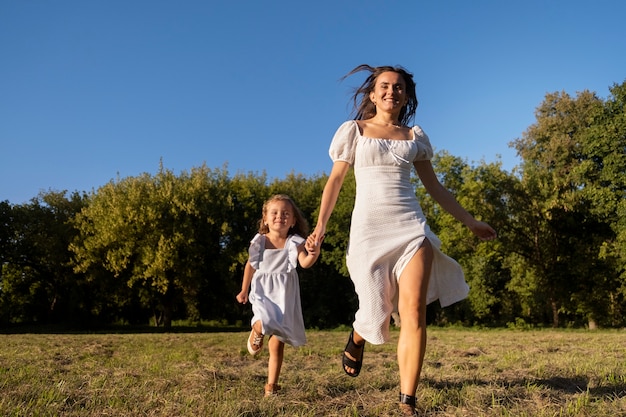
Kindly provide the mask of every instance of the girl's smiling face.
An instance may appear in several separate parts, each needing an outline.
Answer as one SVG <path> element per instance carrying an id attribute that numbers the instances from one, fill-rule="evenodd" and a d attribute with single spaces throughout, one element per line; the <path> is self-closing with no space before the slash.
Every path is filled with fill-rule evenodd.
<path id="1" fill-rule="evenodd" d="M 296 221 L 291 204 L 287 201 L 277 200 L 278 201 L 273 201 L 268 204 L 266 213 L 264 219 L 269 229 L 280 232 L 283 231 L 287 231 L 294 226 Z"/>

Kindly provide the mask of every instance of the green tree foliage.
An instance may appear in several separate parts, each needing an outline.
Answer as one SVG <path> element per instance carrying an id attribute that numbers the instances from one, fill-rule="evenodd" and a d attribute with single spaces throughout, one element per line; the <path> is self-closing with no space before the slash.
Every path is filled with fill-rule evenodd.
<path id="1" fill-rule="evenodd" d="M 619 85 L 613 85 L 610 89 L 611 94 L 602 107 L 593 114 L 593 125 L 581 135 L 581 146 L 585 155 L 578 168 L 578 174 L 583 180 L 582 198 L 590 208 L 591 215 L 599 222 L 610 227 L 611 233 L 607 229 L 600 244 L 598 258 L 607 271 L 588 287 L 582 289 L 588 291 L 588 296 L 584 297 L 584 292 L 579 293 L 575 299 L 579 304 L 579 310 L 588 311 L 591 318 L 600 320 L 602 324 L 615 326 L 624 324 L 626 292 L 626 82 Z"/>
<path id="2" fill-rule="evenodd" d="M 220 227 L 212 229 L 215 234 L 211 239 L 218 245 L 210 249 L 211 264 L 207 270 L 210 278 L 204 280 L 199 298 L 200 312 L 200 318 L 240 319 L 247 316 L 249 309 L 243 308 L 236 302 L 235 295 L 239 292 L 244 267 L 248 257 L 248 249 L 250 241 L 258 230 L 263 202 L 269 197 L 266 174 L 258 175 L 251 173 L 235 175 L 230 181 L 225 178 L 218 183 L 214 183 L 214 190 L 210 193 L 223 200 L 220 204 L 212 205 L 206 209 L 211 213 L 212 218 L 220 221 Z M 218 281 L 220 290 L 216 292 L 216 285 Z"/>
<path id="3" fill-rule="evenodd" d="M 607 111 L 607 107 L 614 107 L 615 103 L 604 103 L 593 93 L 584 90 L 574 98 L 565 93 L 550 93 L 536 111 L 537 121 L 513 144 L 523 159 L 521 181 L 525 213 L 519 212 L 525 226 L 517 241 L 518 257 L 512 267 L 517 273 L 510 287 L 526 300 L 530 308 L 537 307 L 538 302 L 548 309 L 554 326 L 558 326 L 561 313 L 569 317 L 582 315 L 593 325 L 600 317 L 609 318 L 609 313 L 601 300 L 614 299 L 619 304 L 616 289 L 621 285 L 616 279 L 619 266 L 599 257 L 602 248 L 615 247 L 616 236 L 613 219 L 617 216 L 617 201 L 623 201 L 624 149 L 623 129 L 621 136 L 607 119 L 613 119 L 616 111 Z M 610 169 L 604 170 L 605 163 L 610 161 Z"/>
<path id="4" fill-rule="evenodd" d="M 40 194 L 28 204 L 13 206 L 2 203 L 2 229 L 0 240 L 2 267 L 0 294 L 0 313 L 4 322 L 34 321 L 43 323 L 71 317 L 78 307 L 80 300 L 77 293 L 79 286 L 70 266 L 71 255 L 68 248 L 70 242 L 77 233 L 69 222 L 84 205 L 84 196 L 74 192 L 68 200 L 65 192 L 50 192 Z"/>
<path id="5" fill-rule="evenodd" d="M 15 226 L 15 222 L 13 218 L 13 208 L 8 201 L 0 201 L 0 279 L 1 281 L 3 269 L 2 266 L 11 261 L 10 251 L 11 253 L 15 243 L 15 238 L 13 230 Z"/>
<path id="6" fill-rule="evenodd" d="M 223 299 L 230 287 L 224 283 L 222 251 L 229 249 L 228 220 L 233 207 L 228 191 L 230 181 L 225 170 L 212 171 L 203 166 L 178 176 L 163 168 L 153 177 L 147 174 L 123 179 L 103 186 L 92 197 L 88 206 L 76 217 L 76 225 L 81 234 L 70 247 L 76 256 L 76 271 L 100 278 L 106 271 L 136 293 L 141 306 L 154 312 L 155 324 L 169 327 L 176 311 L 182 307 L 187 310 L 180 315 L 199 319 L 198 297 L 203 288 L 210 287 L 212 292 L 203 294 L 211 312 L 221 311 Z"/>

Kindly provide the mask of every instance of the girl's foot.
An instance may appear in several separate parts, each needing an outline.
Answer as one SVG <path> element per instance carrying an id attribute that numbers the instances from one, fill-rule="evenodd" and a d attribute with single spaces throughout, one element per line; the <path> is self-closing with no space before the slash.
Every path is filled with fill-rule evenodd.
<path id="1" fill-rule="evenodd" d="M 273 395 L 276 395 L 281 388 L 278 384 L 277 384 L 267 383 L 264 388 L 265 392 L 264 397 L 269 397 Z"/>
<path id="2" fill-rule="evenodd" d="M 247 348 L 250 354 L 254 356 L 258 354 L 261 350 L 263 345 L 263 333 L 257 333 L 253 328 L 249 336 L 247 343 Z"/>

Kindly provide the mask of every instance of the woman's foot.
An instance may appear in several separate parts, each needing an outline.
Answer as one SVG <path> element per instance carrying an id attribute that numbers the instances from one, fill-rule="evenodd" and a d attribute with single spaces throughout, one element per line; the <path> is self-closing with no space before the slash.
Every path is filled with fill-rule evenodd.
<path id="1" fill-rule="evenodd" d="M 264 389 L 265 393 L 264 395 L 265 397 L 269 397 L 273 395 L 276 395 L 281 388 L 278 384 L 269 383 L 265 385 Z"/>
<path id="2" fill-rule="evenodd" d="M 263 344 L 263 339 L 264 335 L 261 333 L 257 333 L 253 327 L 250 334 L 247 342 L 247 346 L 248 350 L 251 355 L 257 355 L 261 351 Z"/>
<path id="3" fill-rule="evenodd" d="M 359 345 L 354 342 L 354 330 L 352 330 L 342 356 L 342 366 L 346 374 L 351 377 L 357 377 L 361 370 L 365 343 L 364 339 Z"/>
<path id="4" fill-rule="evenodd" d="M 399 398 L 399 407 L 401 412 L 403 416 L 418 416 L 415 408 L 416 406 L 416 397 L 400 393 Z"/>

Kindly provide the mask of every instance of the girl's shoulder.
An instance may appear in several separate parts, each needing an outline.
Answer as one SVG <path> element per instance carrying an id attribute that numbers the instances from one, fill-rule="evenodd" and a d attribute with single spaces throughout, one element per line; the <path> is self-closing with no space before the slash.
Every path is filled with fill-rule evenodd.
<path id="1" fill-rule="evenodd" d="M 288 240 L 297 246 L 301 245 L 306 239 L 301 236 L 298 234 L 293 234 L 288 237 Z"/>
<path id="2" fill-rule="evenodd" d="M 264 242 L 265 238 L 265 235 L 260 233 L 258 233 L 251 239 L 250 243 L 251 245 L 256 244 L 258 244 Z"/>
<path id="3" fill-rule="evenodd" d="M 251 265 L 254 269 L 259 269 L 259 263 L 262 258 L 262 254 L 265 247 L 265 236 L 261 234 L 257 233 L 251 241 L 248 249 L 249 261 Z"/>

